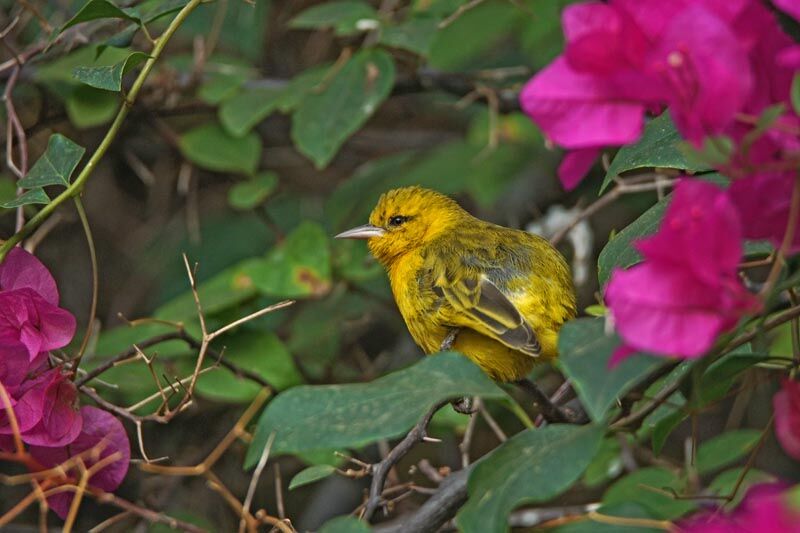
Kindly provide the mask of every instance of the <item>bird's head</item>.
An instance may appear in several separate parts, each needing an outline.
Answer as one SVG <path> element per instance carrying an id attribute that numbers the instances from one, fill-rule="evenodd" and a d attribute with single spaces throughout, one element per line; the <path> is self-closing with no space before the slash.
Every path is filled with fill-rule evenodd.
<path id="1" fill-rule="evenodd" d="M 388 266 L 404 255 L 430 242 L 459 223 L 462 218 L 469 215 L 452 199 L 435 191 L 416 186 L 391 190 L 383 194 L 369 217 L 369 224 L 356 227 L 336 235 L 336 238 L 367 239 L 370 252 L 383 266 Z"/>

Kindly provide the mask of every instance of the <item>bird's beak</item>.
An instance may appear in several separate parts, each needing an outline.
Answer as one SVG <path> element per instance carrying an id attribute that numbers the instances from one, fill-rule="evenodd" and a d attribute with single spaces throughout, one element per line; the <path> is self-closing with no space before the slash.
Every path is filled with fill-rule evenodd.
<path id="1" fill-rule="evenodd" d="M 338 234 L 333 238 L 340 239 L 367 239 L 384 235 L 387 231 L 382 228 L 368 224 L 355 227 Z"/>

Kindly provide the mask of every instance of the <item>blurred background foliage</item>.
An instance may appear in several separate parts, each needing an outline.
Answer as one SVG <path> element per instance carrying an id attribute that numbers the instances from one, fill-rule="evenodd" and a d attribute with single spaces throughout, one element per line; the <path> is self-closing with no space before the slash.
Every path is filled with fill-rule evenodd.
<path id="1" fill-rule="evenodd" d="M 98 317 L 101 327 L 83 364 L 87 370 L 140 341 L 175 329 L 169 323 L 180 322 L 191 335 L 199 336 L 199 322 L 180 253 L 197 262 L 200 299 L 211 330 L 287 297 L 297 304 L 249 322 L 214 343 L 230 361 L 267 379 L 280 390 L 304 384 L 366 382 L 413 363 L 420 357 L 394 306 L 385 275 L 360 242 L 334 242 L 331 235 L 365 220 L 382 191 L 415 183 L 453 195 L 475 215 L 510 227 L 524 227 L 555 206 L 586 205 L 596 199 L 603 171 L 571 193 L 564 194 L 553 172 L 558 158 L 519 107 L 515 97 L 522 83 L 561 52 L 560 0 L 427 0 L 393 1 L 219 0 L 201 6 L 186 20 L 156 66 L 110 150 L 87 184 L 84 200 L 98 248 L 100 281 Z M 150 45 L 138 22 L 158 36 L 185 0 L 119 1 L 120 14 L 81 24 L 28 63 L 12 94 L 28 137 L 31 162 L 43 153 L 55 131 L 92 151 L 103 136 Z M 685 438 L 692 432 L 688 414 L 671 403 L 641 428 L 645 434 L 604 436 L 594 427 L 559 430 L 515 442 L 511 455 L 540 449 L 539 438 L 563 445 L 577 463 L 557 454 L 539 459 L 549 465 L 573 464 L 573 471 L 553 471 L 552 491 L 537 495 L 539 502 L 553 499 L 582 475 L 582 481 L 550 505 L 597 500 L 628 513 L 670 520 L 697 506 L 639 489 L 640 484 L 678 488 L 687 478 L 681 470 Z M 398 435 L 398 430 L 359 439 L 355 419 L 346 428 L 322 430 L 302 446 L 285 444 L 281 459 L 286 513 L 300 530 L 315 529 L 332 516 L 350 513 L 361 501 L 364 482 L 331 475 L 341 460 L 331 452 L 348 448 L 373 461 L 379 457 L 375 442 Z M 149 455 L 188 465 L 204 456 L 258 391 L 258 386 L 214 365 L 199 379 L 197 405 L 168 426 L 144 429 Z M 768 391 L 755 386 L 748 402 L 727 398 L 724 382 L 698 432 L 703 439 L 730 424 L 729 410 L 737 409 L 736 429 L 719 444 L 710 439 L 699 448 L 692 475 L 715 475 L 710 484 L 726 491 L 735 483 L 738 469 L 719 470 L 742 459 L 758 440 L 768 406 Z M 148 477 L 133 469 L 120 494 L 215 530 L 233 530 L 239 522 L 198 479 Z M 57 277 L 63 301 L 85 327 L 91 289 L 85 239 L 74 211 L 61 209 L 58 222 L 36 251 Z M 81 11 L 87 0 L 0 0 L 3 27 L 18 15 L 14 46 L 24 51 Z M 605 370 L 598 355 L 592 362 L 566 359 L 560 371 L 586 386 L 593 420 L 603 421 L 623 388 L 653 368 L 653 359 L 627 362 L 614 388 L 590 387 Z M 590 254 L 578 258 L 591 273 L 608 238 L 658 201 L 654 192 L 628 196 L 590 220 Z M 444 444 L 424 444 L 400 465 L 402 472 L 424 456 L 433 464 L 458 468 L 466 417 L 447 408 L 436 414 L 432 431 Z M 121 405 L 132 405 L 159 390 L 144 363 L 116 367 L 103 374 L 102 396 Z M 409 387 L 403 396 L 379 399 L 396 385 L 376 387 L 374 403 L 387 413 L 420 415 L 420 405 L 404 404 L 418 394 L 431 404 L 448 391 L 443 382 L 404 374 Z M 146 351 L 163 386 L 191 373 L 197 351 L 173 340 Z M 482 375 L 474 377 L 475 393 L 498 399 L 487 406 L 509 435 L 529 422 L 512 400 Z M 571 325 L 576 335 L 566 340 L 608 355 L 616 344 L 603 340 L 601 320 L 586 319 Z M 250 474 L 242 469 L 246 448 L 240 445 L 219 464 L 220 474 L 235 493 L 244 494 Z M 794 468 L 777 452 L 761 453 L 754 479 Z M 458 524 L 509 512 L 518 502 L 512 494 L 492 510 L 467 507 Z M 637 468 L 626 460 L 653 452 L 637 443 L 653 434 L 653 446 L 667 458 L 659 465 Z M 473 441 L 473 459 L 498 445 L 491 429 L 479 423 Z M 620 241 L 618 248 L 654 228 L 663 213 L 662 203 Z M 791 355 L 789 328 L 753 348 Z M 578 285 L 580 310 L 597 303 L 597 275 Z M 275 487 L 268 470 L 255 499 L 274 510 Z M 675 151 L 670 161 L 633 162 L 613 172 L 660 165 L 681 168 Z M 82 519 L 90 526 L 112 511 L 87 503 Z M 7 173 L 0 178 L 0 202 L 15 198 L 14 180 Z M 535 371 L 548 391 L 559 384 L 552 369 Z M 13 209 L 0 211 L 3 236 L 13 233 Z M 305 415 L 280 409 L 280 394 L 270 407 L 290 422 Z M 424 498 L 417 495 L 397 505 L 396 514 L 415 508 Z M 605 278 L 611 265 L 625 264 L 619 249 L 599 273 Z M 561 249 L 570 260 L 577 254 L 570 244 Z M 269 431 L 260 425 L 255 438 L 265 438 Z M 0 497 L 4 509 L 16 500 Z M 777 450 L 770 436 L 765 449 Z M 312 395 L 308 403 L 329 401 Z"/>

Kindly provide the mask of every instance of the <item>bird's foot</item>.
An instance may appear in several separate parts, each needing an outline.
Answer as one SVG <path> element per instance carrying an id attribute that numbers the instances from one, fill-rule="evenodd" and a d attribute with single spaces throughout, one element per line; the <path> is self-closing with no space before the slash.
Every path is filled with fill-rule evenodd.
<path id="1" fill-rule="evenodd" d="M 457 337 L 460 332 L 460 328 L 451 328 L 443 340 L 440 346 L 440 351 L 449 351 L 453 346 Z"/>
<path id="2" fill-rule="evenodd" d="M 455 411 L 462 414 L 471 415 L 477 411 L 477 406 L 473 403 L 473 398 L 469 397 L 463 397 L 456 400 L 451 401 L 451 405 Z"/>

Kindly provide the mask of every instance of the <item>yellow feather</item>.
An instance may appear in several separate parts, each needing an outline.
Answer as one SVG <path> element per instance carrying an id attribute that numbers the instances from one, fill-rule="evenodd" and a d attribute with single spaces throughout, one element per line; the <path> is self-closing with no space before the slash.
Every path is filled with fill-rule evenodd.
<path id="1" fill-rule="evenodd" d="M 575 316 L 575 297 L 569 268 L 561 255 L 544 239 L 524 232 L 494 225 L 471 216 L 453 200 L 434 191 L 415 187 L 392 190 L 383 195 L 370 216 L 372 231 L 368 243 L 371 252 L 386 268 L 397 305 L 413 338 L 426 353 L 436 353 L 450 328 L 461 328 L 453 348 L 467 355 L 496 380 L 512 381 L 524 378 L 538 361 L 557 357 L 557 334 L 562 324 Z"/>

